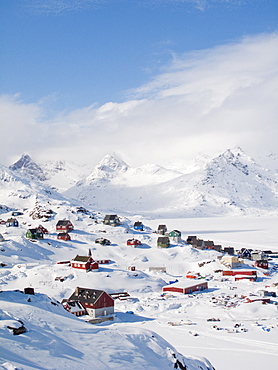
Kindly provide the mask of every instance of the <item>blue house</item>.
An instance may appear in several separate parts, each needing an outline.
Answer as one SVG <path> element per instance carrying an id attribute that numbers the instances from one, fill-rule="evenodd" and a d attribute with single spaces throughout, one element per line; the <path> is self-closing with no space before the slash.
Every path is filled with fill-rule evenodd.
<path id="1" fill-rule="evenodd" d="M 241 258 L 251 259 L 251 251 L 247 249 L 242 249 L 240 254 Z"/>
<path id="2" fill-rule="evenodd" d="M 134 223 L 134 230 L 144 231 L 143 230 L 143 226 L 142 222 L 138 221 Z"/>
<path id="3" fill-rule="evenodd" d="M 15 218 L 11 218 L 6 221 L 6 226 L 9 227 L 18 227 L 19 223 L 18 222 Z"/>

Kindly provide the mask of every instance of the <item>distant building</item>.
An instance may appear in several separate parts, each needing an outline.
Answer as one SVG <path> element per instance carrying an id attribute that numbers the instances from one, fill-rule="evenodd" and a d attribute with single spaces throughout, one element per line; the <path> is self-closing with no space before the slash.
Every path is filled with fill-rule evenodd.
<path id="1" fill-rule="evenodd" d="M 103 224 L 113 226 L 117 226 L 121 224 L 120 221 L 119 217 L 116 215 L 106 215 L 104 219 Z"/>
<path id="2" fill-rule="evenodd" d="M 69 234 L 65 232 L 61 233 L 58 233 L 57 238 L 58 240 L 62 240 L 67 241 L 71 240 L 71 238 Z"/>
<path id="3" fill-rule="evenodd" d="M 9 218 L 6 222 L 6 226 L 9 227 L 18 227 L 19 225 L 18 221 L 16 220 L 18 219 L 13 218 Z"/>
<path id="4" fill-rule="evenodd" d="M 32 229 L 28 229 L 26 232 L 26 238 L 31 239 L 43 239 L 44 235 L 42 231 L 38 228 L 34 228 Z"/>
<path id="5" fill-rule="evenodd" d="M 143 231 L 144 227 L 142 222 L 138 221 L 134 223 L 134 230 L 136 230 Z"/>
<path id="6" fill-rule="evenodd" d="M 182 242 L 181 241 L 181 232 L 178 230 L 172 230 L 172 231 L 166 234 L 169 238 L 178 243 Z"/>
<path id="7" fill-rule="evenodd" d="M 127 241 L 127 245 L 129 246 L 133 246 L 135 247 L 139 245 L 141 245 L 141 241 L 140 241 L 137 239 L 131 238 L 133 239 L 128 239 Z"/>
<path id="8" fill-rule="evenodd" d="M 194 292 L 202 291 L 206 289 L 208 289 L 208 283 L 205 281 L 199 282 L 201 281 L 196 281 L 189 279 L 188 280 L 184 280 L 165 286 L 162 288 L 163 292 L 175 292 L 185 294 L 191 294 Z"/>
<path id="9" fill-rule="evenodd" d="M 76 255 L 76 257 L 69 263 L 71 263 L 71 267 L 74 268 L 83 270 L 88 271 L 98 271 L 99 266 L 97 262 L 89 255 L 88 256 L 84 256 Z"/>
<path id="10" fill-rule="evenodd" d="M 166 235 L 165 234 L 167 231 L 167 226 L 162 224 L 158 226 L 157 233 L 162 235 Z"/>
<path id="11" fill-rule="evenodd" d="M 164 248 L 168 248 L 170 246 L 170 242 L 169 237 L 165 236 L 161 237 L 158 237 L 157 242 L 157 247 Z"/>

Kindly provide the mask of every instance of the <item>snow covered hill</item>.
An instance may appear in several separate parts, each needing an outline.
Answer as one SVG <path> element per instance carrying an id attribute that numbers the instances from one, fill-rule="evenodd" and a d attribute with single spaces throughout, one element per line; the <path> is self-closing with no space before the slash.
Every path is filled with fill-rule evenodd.
<path id="1" fill-rule="evenodd" d="M 205 164 L 202 161 L 200 167 L 184 174 L 178 171 L 166 169 L 155 165 L 147 165 L 134 169 L 110 156 L 106 156 L 100 164 L 96 166 L 92 173 L 64 193 L 68 196 L 77 199 L 87 205 L 100 209 L 113 211 L 130 212 L 148 215 L 155 214 L 162 217 L 169 215 L 174 217 L 219 215 L 228 214 L 257 214 L 276 211 L 278 204 L 278 187 L 277 174 L 260 166 L 251 158 L 244 153 L 239 147 L 233 150 L 228 150 Z"/>

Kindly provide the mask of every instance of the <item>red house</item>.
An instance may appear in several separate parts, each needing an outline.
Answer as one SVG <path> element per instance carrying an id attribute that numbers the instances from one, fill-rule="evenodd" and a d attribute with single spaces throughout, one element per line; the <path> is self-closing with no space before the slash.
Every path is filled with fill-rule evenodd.
<path id="1" fill-rule="evenodd" d="M 44 227 L 41 225 L 40 225 L 36 228 L 38 229 L 44 234 L 48 234 L 48 230 Z"/>
<path id="2" fill-rule="evenodd" d="M 198 281 L 193 281 L 190 279 L 181 281 L 165 286 L 162 288 L 163 292 L 175 292 L 185 294 L 191 294 L 194 292 L 202 291 L 206 289 L 208 289 L 208 284 L 206 281 L 196 282 Z"/>
<path id="3" fill-rule="evenodd" d="M 70 222 L 72 221 L 66 220 L 59 220 L 57 224 L 56 225 L 56 231 L 59 232 L 67 232 L 65 233 L 72 231 L 74 228 L 72 223 Z"/>
<path id="4" fill-rule="evenodd" d="M 76 257 L 69 263 L 71 263 L 71 267 L 74 268 L 89 271 L 98 271 L 99 266 L 98 263 L 99 262 L 94 261 L 92 257 L 90 256 L 82 256 L 76 255 Z"/>
<path id="5" fill-rule="evenodd" d="M 69 312 L 77 316 L 87 315 L 86 314 L 86 310 L 82 305 L 81 303 L 77 301 L 73 301 L 63 300 L 62 303 L 63 307 Z"/>
<path id="6" fill-rule="evenodd" d="M 268 269 L 268 261 L 266 260 L 258 260 L 256 261 L 255 262 L 255 266 L 263 269 Z"/>
<path id="7" fill-rule="evenodd" d="M 238 275 L 249 276 L 257 276 L 257 272 L 256 270 L 246 269 L 248 270 L 238 269 L 236 270 L 223 270 L 222 272 L 222 276 L 234 276 Z"/>
<path id="8" fill-rule="evenodd" d="M 57 239 L 66 241 L 71 240 L 71 238 L 69 234 L 67 233 L 60 233 L 57 235 Z"/>
<path id="9" fill-rule="evenodd" d="M 67 301 L 68 305 L 71 302 L 79 302 L 86 310 L 87 314 L 94 318 L 102 316 L 110 315 L 114 313 L 114 301 L 112 297 L 104 291 L 100 290 L 84 288 L 76 287 L 75 291 L 70 297 Z"/>
<path id="10" fill-rule="evenodd" d="M 127 245 L 137 247 L 135 246 L 141 245 L 141 241 L 140 241 L 136 239 L 132 238 L 133 239 L 128 239 L 127 241 Z"/>

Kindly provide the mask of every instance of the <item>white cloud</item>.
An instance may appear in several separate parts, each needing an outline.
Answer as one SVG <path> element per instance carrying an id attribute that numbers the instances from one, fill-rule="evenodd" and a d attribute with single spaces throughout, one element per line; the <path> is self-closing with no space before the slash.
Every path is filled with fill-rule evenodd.
<path id="1" fill-rule="evenodd" d="M 200 152 L 215 154 L 223 150 L 239 145 L 253 156 L 258 151 L 277 151 L 278 127 L 277 123 L 278 111 L 278 34 L 267 34 L 254 37 L 248 37 L 237 43 L 175 57 L 171 66 L 149 83 L 135 90 L 131 99 L 123 103 L 107 103 L 100 107 L 91 106 L 72 111 L 68 114 L 60 114 L 49 121 L 43 120 L 43 110 L 41 104 L 25 104 L 17 98 L 4 96 L 0 100 L 0 118 L 5 127 L 2 136 L 3 159 L 20 154 L 24 151 L 43 159 L 52 158 L 78 160 L 95 164 L 105 153 L 118 152 L 130 165 L 137 165 L 148 162 L 163 164 L 171 160 L 192 158 Z M 12 135 L 14 144 L 10 144 Z"/>

